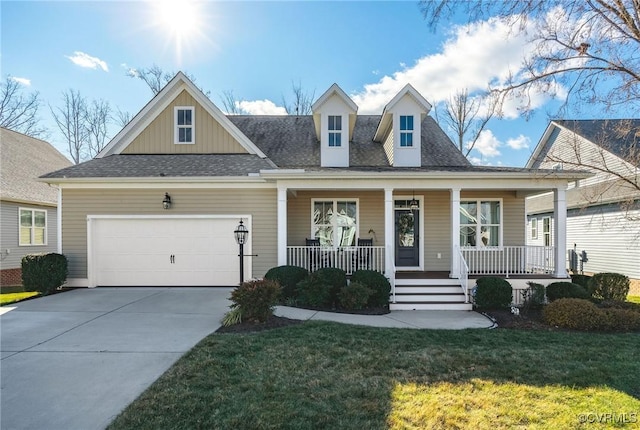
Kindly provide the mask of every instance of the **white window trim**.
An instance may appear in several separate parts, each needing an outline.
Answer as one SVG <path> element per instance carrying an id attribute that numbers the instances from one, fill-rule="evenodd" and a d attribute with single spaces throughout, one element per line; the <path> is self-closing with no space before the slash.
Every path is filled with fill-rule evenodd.
<path id="1" fill-rule="evenodd" d="M 411 149 L 415 147 L 415 123 L 416 123 L 414 115 L 404 115 L 400 114 L 398 117 L 398 148 L 403 149 Z M 401 117 L 413 117 L 413 128 L 410 130 L 401 130 Z M 402 133 L 411 134 L 411 145 L 403 146 L 401 145 L 402 139 Z"/>
<path id="2" fill-rule="evenodd" d="M 417 270 L 422 271 L 424 270 L 425 252 L 425 208 L 424 195 L 417 195 L 413 194 L 411 195 L 393 195 L 393 211 L 394 229 L 393 236 L 396 237 L 395 224 L 395 212 L 399 210 L 407 210 L 405 209 L 396 208 L 396 201 L 401 200 L 405 200 L 409 201 L 415 198 L 419 203 L 419 248 L 419 266 L 395 266 L 396 271 L 413 271 Z M 392 244 L 395 249 L 395 238 Z"/>
<path id="3" fill-rule="evenodd" d="M 48 211 L 44 209 L 39 209 L 24 207 L 18 207 L 18 245 L 21 247 L 27 247 L 48 246 Z M 32 224 L 30 232 L 30 243 L 24 244 L 20 242 L 21 219 L 21 211 L 30 211 L 32 214 Z M 35 219 L 34 214 L 36 212 L 43 212 L 45 216 L 44 239 L 44 244 L 37 244 L 33 243 L 34 239 Z"/>
<path id="4" fill-rule="evenodd" d="M 356 244 L 359 237 L 360 223 L 359 215 L 360 207 L 359 198 L 340 197 L 336 198 L 330 197 L 325 198 L 311 198 L 310 217 L 310 238 L 315 238 L 314 225 L 314 207 L 316 202 L 333 202 L 334 214 L 336 210 L 338 202 L 352 202 L 356 204 L 356 229 L 355 242 Z M 337 249 L 341 247 L 337 244 L 336 236 L 338 230 L 334 223 L 333 236 L 333 248 Z"/>
<path id="5" fill-rule="evenodd" d="M 333 149 L 341 149 L 342 147 L 342 131 L 343 133 L 342 125 L 343 121 L 342 120 L 342 115 L 328 115 L 327 118 L 327 144 L 328 148 Z M 340 118 L 340 124 L 341 128 L 332 130 L 330 127 L 330 118 L 332 117 L 336 117 Z M 340 136 L 340 144 L 338 145 L 333 145 L 333 147 L 330 143 L 330 138 L 331 134 L 336 134 Z"/>
<path id="6" fill-rule="evenodd" d="M 553 239 L 552 230 L 551 217 L 545 217 L 542 219 L 543 229 L 542 242 L 543 246 L 553 246 Z M 548 223 L 548 228 L 549 226 L 548 232 L 544 230 L 545 221 L 549 222 Z M 545 240 L 548 235 L 549 239 L 549 245 L 546 245 Z"/>
<path id="7" fill-rule="evenodd" d="M 174 144 L 183 145 L 188 145 L 195 144 L 195 106 L 174 106 Z M 192 124 L 189 126 L 178 126 L 178 112 L 181 110 L 190 110 L 191 114 Z M 179 142 L 179 128 L 191 128 L 191 136 L 192 138 L 190 142 Z"/>
<path id="8" fill-rule="evenodd" d="M 537 240 L 538 238 L 538 219 L 535 217 L 534 216 L 531 220 L 531 239 Z"/>
<path id="9" fill-rule="evenodd" d="M 482 246 L 478 244 L 481 243 L 481 229 L 479 228 L 476 229 L 476 245 L 472 248 L 483 248 L 502 249 L 504 245 L 503 244 L 504 216 L 503 215 L 504 207 L 503 198 L 476 198 L 472 199 L 466 198 L 461 198 L 460 201 L 461 204 L 467 202 L 476 202 L 478 211 L 477 216 L 477 220 L 480 221 L 480 217 L 481 205 L 482 202 L 500 202 L 500 218 L 498 244 L 497 246 Z M 460 233 L 458 231 L 458 245 L 460 242 L 459 237 Z M 476 225 L 479 226 L 485 225 L 478 222 Z M 462 227 L 463 223 L 460 223 L 460 227 Z M 458 212 L 457 217 L 461 216 Z M 464 246 L 472 247 L 468 245 Z"/>

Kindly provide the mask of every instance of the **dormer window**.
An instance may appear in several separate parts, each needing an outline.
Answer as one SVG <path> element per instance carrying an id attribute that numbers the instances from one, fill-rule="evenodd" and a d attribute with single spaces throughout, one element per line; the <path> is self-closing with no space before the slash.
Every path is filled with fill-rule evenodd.
<path id="1" fill-rule="evenodd" d="M 180 106 L 175 108 L 174 112 L 175 122 L 175 144 L 195 144 L 194 125 L 194 118 L 195 114 L 193 106 L 185 107 Z"/>
<path id="2" fill-rule="evenodd" d="M 341 116 L 328 115 L 328 131 L 329 129 L 328 138 L 328 147 L 341 147 L 342 118 Z"/>
<path id="3" fill-rule="evenodd" d="M 408 116 L 400 115 L 400 147 L 413 147 L 413 133 L 414 127 L 413 120 L 413 116 Z"/>

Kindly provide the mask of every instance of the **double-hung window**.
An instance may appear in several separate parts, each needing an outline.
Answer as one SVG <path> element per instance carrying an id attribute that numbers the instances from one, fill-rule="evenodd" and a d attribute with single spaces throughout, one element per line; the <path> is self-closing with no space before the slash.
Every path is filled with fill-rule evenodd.
<path id="1" fill-rule="evenodd" d="M 47 222 L 47 212 L 43 210 L 19 208 L 19 246 L 26 246 L 47 245 L 47 240 L 46 228 Z"/>
<path id="2" fill-rule="evenodd" d="M 341 147 L 342 116 L 337 116 L 329 115 L 328 118 L 328 131 L 329 129 L 328 138 L 328 143 L 329 147 Z"/>
<path id="3" fill-rule="evenodd" d="M 551 246 L 551 221 L 550 217 L 546 217 L 544 218 L 543 219 L 543 242 L 544 246 Z"/>
<path id="4" fill-rule="evenodd" d="M 465 200 L 460 202 L 460 246 L 501 246 L 502 228 L 501 221 L 502 216 L 501 202 L 498 200 Z"/>
<path id="5" fill-rule="evenodd" d="M 174 140 L 175 144 L 194 144 L 195 142 L 194 126 L 195 112 L 194 107 L 175 107 L 174 112 L 175 134 Z"/>
<path id="6" fill-rule="evenodd" d="M 400 115 L 400 147 L 413 147 L 413 135 L 414 125 L 413 116 L 408 116 Z"/>
<path id="7" fill-rule="evenodd" d="M 537 239 L 538 237 L 538 219 L 534 217 L 534 218 L 531 219 L 531 239 Z"/>
<path id="8" fill-rule="evenodd" d="M 351 246 L 355 245 L 357 232 L 358 204 L 357 200 L 353 199 L 330 200 L 330 199 L 312 200 L 312 236 L 320 241 L 321 246 Z"/>

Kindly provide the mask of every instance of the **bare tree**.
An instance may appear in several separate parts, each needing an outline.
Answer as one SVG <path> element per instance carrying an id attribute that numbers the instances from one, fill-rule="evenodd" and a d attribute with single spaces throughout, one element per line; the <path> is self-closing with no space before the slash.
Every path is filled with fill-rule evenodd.
<path id="1" fill-rule="evenodd" d="M 226 113 L 230 115 L 239 115 L 243 113 L 242 109 L 240 108 L 239 103 L 234 94 L 232 90 L 226 90 L 220 95 L 222 103 Z"/>
<path id="2" fill-rule="evenodd" d="M 88 151 L 87 147 L 89 139 L 89 133 L 85 123 L 87 107 L 86 99 L 76 90 L 70 89 L 62 93 L 63 105 L 57 108 L 50 107 L 51 112 L 54 119 L 67 144 L 69 154 L 75 164 L 79 164 L 88 155 Z"/>
<path id="3" fill-rule="evenodd" d="M 485 128 L 490 119 L 494 116 L 496 107 L 495 98 L 490 94 L 483 98 L 479 96 L 475 97 L 470 96 L 467 89 L 463 89 L 458 91 L 445 102 L 443 117 L 446 125 L 452 133 L 460 151 L 466 156 L 472 151 L 481 133 Z"/>
<path id="4" fill-rule="evenodd" d="M 111 108 L 108 102 L 103 100 L 93 100 L 91 104 L 87 105 L 84 115 L 84 120 L 87 133 L 88 153 L 91 158 L 95 157 L 104 147 L 107 142 L 108 132 L 108 128 L 111 116 Z"/>
<path id="5" fill-rule="evenodd" d="M 523 61 L 519 70 L 515 71 L 503 82 L 492 89 L 503 97 L 516 96 L 525 100 L 525 112 L 531 105 L 526 103 L 534 93 L 544 92 L 553 94 L 558 91 L 568 92 L 564 109 L 572 108 L 578 111 L 585 102 L 591 107 L 597 106 L 606 111 L 624 105 L 625 109 L 637 112 L 640 105 L 640 57 L 636 54 L 640 48 L 640 2 L 635 0 L 523 0 L 515 1 L 493 0 L 422 0 L 419 5 L 429 25 L 433 30 L 441 20 L 445 20 L 457 13 L 464 13 L 472 21 L 495 16 L 507 23 L 514 36 L 525 34 L 533 50 L 532 54 Z"/>
<path id="6" fill-rule="evenodd" d="M 9 129 L 34 137 L 40 137 L 46 134 L 46 129 L 40 125 L 40 121 L 38 114 L 40 103 L 38 92 L 34 92 L 24 95 L 21 83 L 8 75 L 0 85 L 0 126 Z"/>
<path id="7" fill-rule="evenodd" d="M 123 128 L 130 122 L 132 118 L 131 114 L 127 111 L 123 111 L 118 108 L 116 108 L 116 112 L 112 116 L 112 120 L 115 124 L 121 128 Z"/>
<path id="8" fill-rule="evenodd" d="M 311 108 L 315 95 L 315 91 L 311 93 L 304 91 L 300 82 L 296 84 L 292 81 L 292 101 L 290 104 L 283 95 L 283 105 L 288 115 L 307 115 L 311 114 Z"/>
<path id="9" fill-rule="evenodd" d="M 129 68 L 126 73 L 129 77 L 141 79 L 150 88 L 154 95 L 158 94 L 164 87 L 177 73 L 177 72 L 163 70 L 160 66 L 154 64 L 151 67 L 138 69 L 134 68 Z M 186 73 L 185 74 L 194 84 L 196 80 L 192 74 Z M 198 87 L 205 95 L 209 96 L 210 92 L 203 89 L 204 88 Z"/>

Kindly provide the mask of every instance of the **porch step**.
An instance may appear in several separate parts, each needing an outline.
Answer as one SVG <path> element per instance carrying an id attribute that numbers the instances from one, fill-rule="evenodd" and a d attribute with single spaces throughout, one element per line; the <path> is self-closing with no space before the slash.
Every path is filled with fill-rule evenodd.
<path id="1" fill-rule="evenodd" d="M 460 286 L 461 285 L 401 285 L 396 284 L 396 295 L 401 294 L 463 294 L 462 290 Z"/>
<path id="2" fill-rule="evenodd" d="M 396 287 L 401 286 L 459 286 L 461 282 L 457 279 L 451 279 L 447 278 L 443 279 L 432 279 L 410 278 L 400 278 L 396 277 L 395 281 Z"/>
<path id="3" fill-rule="evenodd" d="M 393 297 L 391 297 L 390 310 L 472 310 L 472 304 L 465 302 L 465 296 L 459 284 L 459 280 L 453 279 L 439 278 L 435 279 L 415 278 L 404 277 L 395 279 L 395 303 L 393 303 Z"/>
<path id="4" fill-rule="evenodd" d="M 472 311 L 472 305 L 469 303 L 448 303 L 426 302 L 404 303 L 400 303 L 396 302 L 389 305 L 390 310 L 457 310 Z"/>

